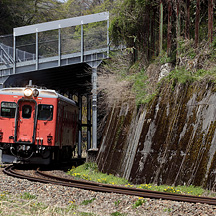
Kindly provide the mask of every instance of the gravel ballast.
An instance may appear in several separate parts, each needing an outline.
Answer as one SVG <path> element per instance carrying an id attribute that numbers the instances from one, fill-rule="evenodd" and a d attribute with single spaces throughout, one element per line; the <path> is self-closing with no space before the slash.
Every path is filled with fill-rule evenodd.
<path id="1" fill-rule="evenodd" d="M 81 213 L 93 213 L 93 215 L 158 215 L 198 215 L 207 216 L 216 215 L 216 206 L 204 204 L 197 203 L 197 204 L 182 202 L 144 198 L 133 196 L 129 196 L 125 195 L 105 193 L 90 191 L 74 188 L 72 188 L 56 185 L 39 183 L 30 181 L 24 179 L 20 179 L 8 176 L 3 173 L 3 168 L 0 168 L 0 176 L 1 180 L 0 189 L 0 193 L 8 193 L 12 196 L 28 193 L 36 196 L 37 201 L 44 203 L 49 206 L 56 206 L 64 208 L 72 204 L 72 203 L 77 206 L 76 210 L 74 211 L 74 215 Z M 142 205 L 135 205 L 138 199 L 143 201 Z M 83 205 L 86 200 L 87 204 Z M 92 200 L 91 203 L 87 201 Z"/>

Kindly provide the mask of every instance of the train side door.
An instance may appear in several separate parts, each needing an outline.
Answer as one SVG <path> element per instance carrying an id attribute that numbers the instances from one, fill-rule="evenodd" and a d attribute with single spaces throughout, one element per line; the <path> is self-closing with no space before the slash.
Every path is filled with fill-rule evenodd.
<path id="1" fill-rule="evenodd" d="M 35 138 L 34 137 L 35 129 L 34 124 L 35 126 L 35 107 L 36 107 L 34 102 L 23 101 L 19 101 L 19 105 L 17 119 L 17 123 L 15 141 L 25 143 L 33 143 Z"/>

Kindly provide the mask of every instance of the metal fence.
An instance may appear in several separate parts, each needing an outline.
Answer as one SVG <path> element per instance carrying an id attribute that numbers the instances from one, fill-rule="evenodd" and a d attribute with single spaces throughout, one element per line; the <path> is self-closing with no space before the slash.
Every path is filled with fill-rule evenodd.
<path id="1" fill-rule="evenodd" d="M 0 64 L 13 64 L 14 62 L 13 56 L 14 50 L 12 46 L 6 44 L 12 44 L 13 42 L 13 35 L 8 35 L 6 36 L 1 36 L 0 39 Z M 35 60 L 36 58 L 35 54 L 30 52 L 25 51 L 17 47 L 16 50 L 16 62 L 20 62 L 32 60 Z"/>
<path id="2" fill-rule="evenodd" d="M 106 12 L 101 13 L 72 18 L 33 25 L 16 28 L 15 27 L 13 35 L 1 36 L 0 39 L 0 64 L 13 64 L 14 74 L 16 70 L 16 63 L 28 61 L 35 61 L 37 71 L 40 59 L 58 56 L 60 67 L 62 56 L 75 53 L 79 53 L 80 58 L 80 62 L 83 62 L 85 53 L 92 50 L 105 50 L 109 55 L 109 36 L 108 32 L 109 24 L 109 13 Z"/>

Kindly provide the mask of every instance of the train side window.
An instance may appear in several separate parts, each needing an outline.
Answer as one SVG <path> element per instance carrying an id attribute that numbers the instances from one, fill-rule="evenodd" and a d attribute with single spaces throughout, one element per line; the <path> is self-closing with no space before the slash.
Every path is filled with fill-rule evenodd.
<path id="1" fill-rule="evenodd" d="M 16 103 L 14 102 L 1 102 L 1 116 L 3 117 L 14 118 L 15 116 L 16 107 Z"/>
<path id="2" fill-rule="evenodd" d="M 25 118 L 30 118 L 31 117 L 32 107 L 29 105 L 23 105 L 22 108 L 22 117 Z"/>
<path id="3" fill-rule="evenodd" d="M 51 121 L 53 118 L 53 106 L 51 105 L 39 104 L 38 107 L 38 120 L 44 120 Z"/>

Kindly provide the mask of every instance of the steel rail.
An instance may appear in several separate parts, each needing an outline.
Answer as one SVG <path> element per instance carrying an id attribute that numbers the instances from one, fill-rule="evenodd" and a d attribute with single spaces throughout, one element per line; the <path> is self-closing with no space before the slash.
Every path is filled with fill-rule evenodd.
<path id="1" fill-rule="evenodd" d="M 216 200 L 215 198 L 205 197 L 200 197 L 188 195 L 176 194 L 162 192 L 146 190 L 142 189 L 124 187 L 120 186 L 114 186 L 106 184 L 97 183 L 80 180 L 67 179 L 47 174 L 46 174 L 41 171 L 37 170 L 38 174 L 43 176 L 43 178 L 39 178 L 16 173 L 13 169 L 13 166 L 12 166 L 5 168 L 4 172 L 9 175 L 20 178 L 24 178 L 29 180 L 34 181 L 45 183 L 56 184 L 64 186 L 73 187 L 77 187 L 75 188 L 90 190 L 98 192 L 118 193 L 121 194 L 137 196 L 154 199 L 162 199 L 176 201 L 195 203 L 201 203 L 205 204 L 216 205 Z"/>

